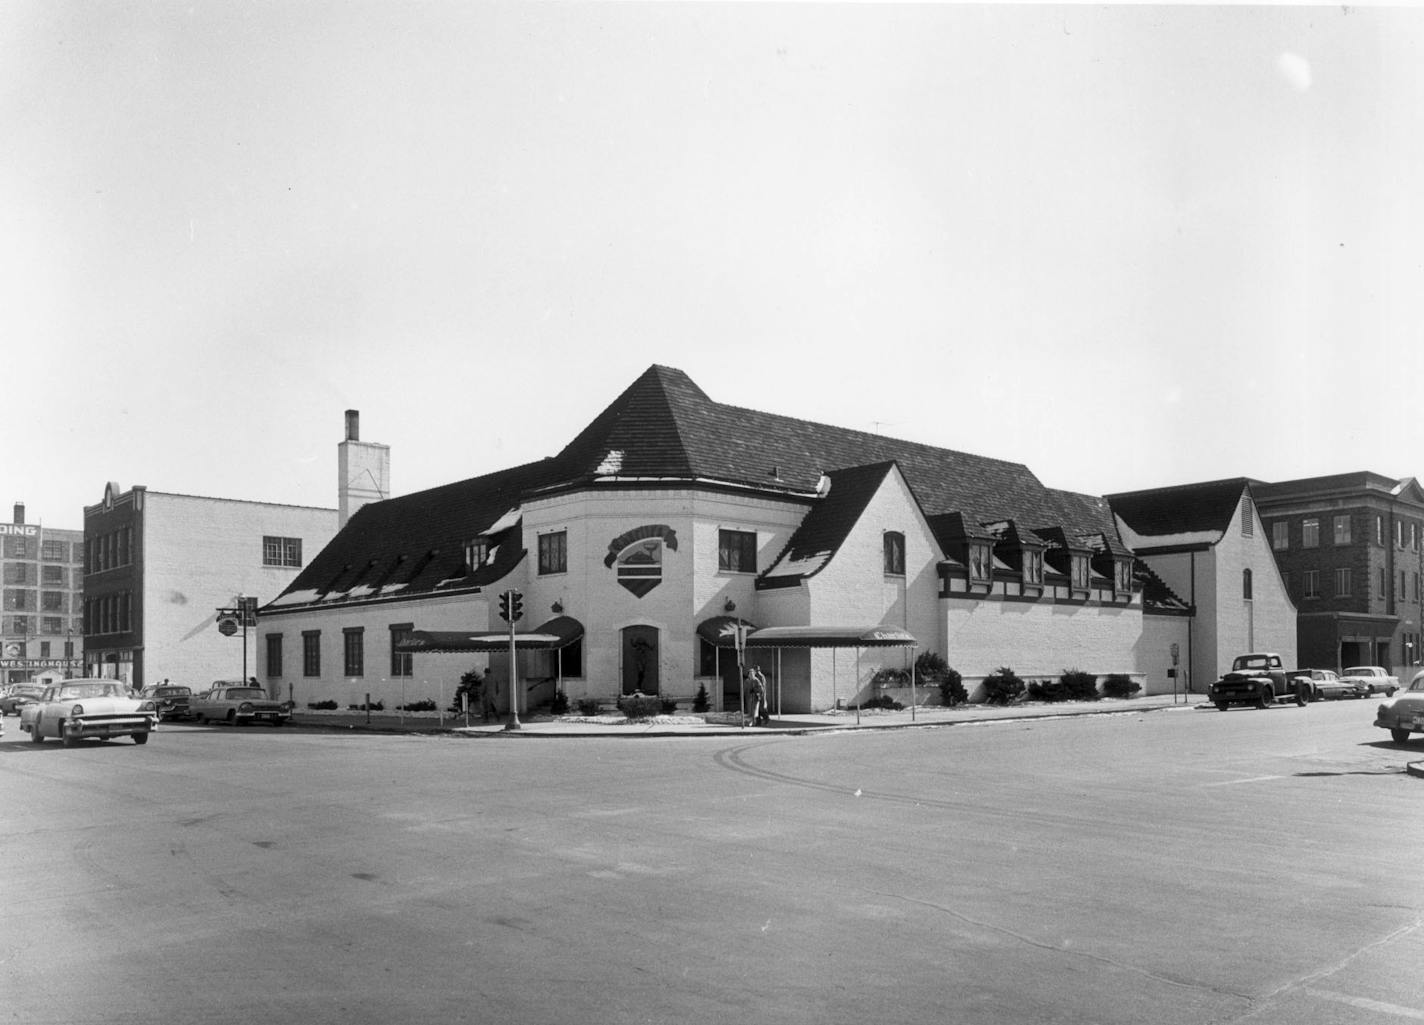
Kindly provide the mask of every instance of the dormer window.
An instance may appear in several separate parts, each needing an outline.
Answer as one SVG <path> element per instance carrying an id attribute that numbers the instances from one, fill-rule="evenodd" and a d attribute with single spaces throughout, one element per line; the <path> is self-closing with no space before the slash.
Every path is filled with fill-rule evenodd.
<path id="1" fill-rule="evenodd" d="M 983 541 L 974 541 L 969 544 L 969 579 L 971 583 L 986 584 L 990 582 L 992 574 L 992 549 L 990 543 Z"/>
<path id="2" fill-rule="evenodd" d="M 884 566 L 884 574 L 889 575 L 901 576 L 905 575 L 905 539 L 903 533 L 891 531 L 886 531 L 883 536 Z"/>
<path id="3" fill-rule="evenodd" d="M 465 560 L 469 571 L 473 572 L 485 563 L 489 554 L 489 542 L 487 538 L 480 537 L 466 542 L 465 547 Z"/>
<path id="4" fill-rule="evenodd" d="M 1127 558 L 1116 558 L 1114 562 L 1114 592 L 1118 597 L 1130 596 L 1132 589 L 1132 560 Z"/>

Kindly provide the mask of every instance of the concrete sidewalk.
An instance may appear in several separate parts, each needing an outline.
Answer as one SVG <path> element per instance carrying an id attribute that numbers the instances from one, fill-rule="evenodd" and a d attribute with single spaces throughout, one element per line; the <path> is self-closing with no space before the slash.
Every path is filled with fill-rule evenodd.
<path id="1" fill-rule="evenodd" d="M 1104 698 L 1094 702 L 1023 703 L 1005 707 L 976 704 L 919 707 L 900 711 L 872 709 L 774 716 L 767 727 L 741 726 L 739 713 L 684 713 L 631 722 L 614 714 L 597 717 L 536 715 L 522 718 L 519 729 L 512 729 L 507 716 L 498 723 L 483 724 L 474 716 L 466 727 L 464 717 L 426 713 L 327 712 L 295 711 L 291 725 L 306 728 L 422 734 L 442 733 L 486 737 L 526 738 L 724 736 L 763 734 L 793 735 L 854 730 L 947 726 L 1008 720 L 1139 713 L 1212 708 L 1203 695 L 1157 695 L 1124 699 Z"/>

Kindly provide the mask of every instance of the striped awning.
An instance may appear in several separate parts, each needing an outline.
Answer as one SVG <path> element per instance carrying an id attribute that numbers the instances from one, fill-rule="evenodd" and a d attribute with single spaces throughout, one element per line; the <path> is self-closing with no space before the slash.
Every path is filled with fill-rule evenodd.
<path id="1" fill-rule="evenodd" d="M 804 647 L 808 648 L 867 647 L 912 647 L 918 644 L 912 634 L 900 628 L 880 626 L 791 626 L 787 627 L 768 627 L 752 632 L 746 642 L 748 647 Z"/>

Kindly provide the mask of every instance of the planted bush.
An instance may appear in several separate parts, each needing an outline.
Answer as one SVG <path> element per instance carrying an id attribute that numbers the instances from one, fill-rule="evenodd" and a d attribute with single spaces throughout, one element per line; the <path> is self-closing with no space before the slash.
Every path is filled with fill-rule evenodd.
<path id="1" fill-rule="evenodd" d="M 1030 680 L 1026 685 L 1026 695 L 1030 700 L 1048 702 L 1060 702 L 1069 700 L 1069 695 L 1066 687 L 1061 680 Z"/>
<path id="2" fill-rule="evenodd" d="M 918 656 L 915 661 L 915 671 L 918 678 L 929 684 L 939 684 L 947 674 L 953 671 L 944 658 L 935 651 L 925 651 Z"/>
<path id="3" fill-rule="evenodd" d="M 853 709 L 857 707 L 861 709 L 876 709 L 903 710 L 904 706 L 902 703 L 882 694 L 866 700 L 858 706 L 851 706 Z"/>
<path id="4" fill-rule="evenodd" d="M 677 703 L 675 699 L 663 697 L 660 703 L 660 709 L 662 714 L 668 715 L 675 714 L 677 709 Z"/>
<path id="5" fill-rule="evenodd" d="M 692 708 L 693 712 L 704 713 L 710 710 L 709 697 L 705 684 L 700 684 L 697 692 L 695 696 Z"/>
<path id="6" fill-rule="evenodd" d="M 1126 674 L 1111 674 L 1103 681 L 1103 692 L 1107 697 L 1122 698 L 1128 698 L 1141 689 L 1141 685 L 1133 681 Z"/>
<path id="7" fill-rule="evenodd" d="M 307 708 L 314 710 L 336 710 L 339 706 L 335 700 L 321 700 L 323 701 L 307 702 Z"/>
<path id="8" fill-rule="evenodd" d="M 1025 692 L 1026 686 L 1023 680 L 1008 666 L 1003 666 L 985 678 L 986 704 L 1007 705 L 1020 698 Z"/>
<path id="9" fill-rule="evenodd" d="M 649 718 L 661 713 L 662 709 L 662 698 L 657 695 L 645 695 L 638 692 L 631 695 L 626 695 L 618 699 L 617 706 L 622 713 L 629 719 Z"/>
<path id="10" fill-rule="evenodd" d="M 899 687 L 908 686 L 910 682 L 910 675 L 909 671 L 897 668 L 886 667 L 877 671 L 872 678 L 871 682 L 874 686 L 882 688 L 889 687 Z"/>
<path id="11" fill-rule="evenodd" d="M 400 707 L 401 710 L 412 712 L 420 712 L 437 711 L 437 706 L 433 700 L 425 699 L 412 702 Z"/>
<path id="12" fill-rule="evenodd" d="M 550 714 L 558 716 L 567 714 L 569 707 L 569 699 L 566 693 L 561 691 L 556 691 L 550 703 Z"/>
<path id="13" fill-rule="evenodd" d="M 1095 675 L 1078 669 L 1064 669 L 1059 680 L 1067 695 L 1067 700 L 1079 700 L 1094 701 L 1100 698 Z"/>
<path id="14" fill-rule="evenodd" d="M 577 705 L 580 715 L 588 717 L 598 716 L 600 710 L 598 700 L 591 698 L 581 698 L 577 700 Z"/>

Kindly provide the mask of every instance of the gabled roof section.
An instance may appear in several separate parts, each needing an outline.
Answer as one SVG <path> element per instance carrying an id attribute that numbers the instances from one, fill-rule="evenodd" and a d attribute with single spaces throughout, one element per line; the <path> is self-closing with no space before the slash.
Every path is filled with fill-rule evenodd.
<path id="1" fill-rule="evenodd" d="M 1252 481 L 1252 488 L 1261 503 L 1276 503 L 1293 500 L 1317 500 L 1368 496 L 1391 497 L 1424 506 L 1424 489 L 1415 477 L 1397 479 L 1367 471 L 1331 475 L 1273 483 Z"/>
<path id="2" fill-rule="evenodd" d="M 756 581 L 759 588 L 792 586 L 817 573 L 831 561 L 860 518 L 871 500 L 893 470 L 894 463 L 880 463 L 870 466 L 844 469 L 830 472 L 830 488 L 825 497 L 812 507 L 775 561 Z"/>
<path id="3" fill-rule="evenodd" d="M 1228 528 L 1250 483 L 1245 477 L 1169 487 L 1106 496 L 1107 503 L 1125 527 L 1123 539 L 1131 548 L 1138 550 L 1179 545 L 1215 545 Z"/>

